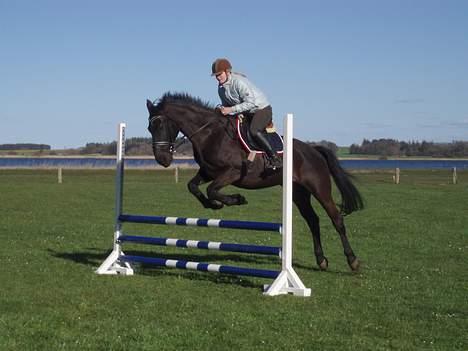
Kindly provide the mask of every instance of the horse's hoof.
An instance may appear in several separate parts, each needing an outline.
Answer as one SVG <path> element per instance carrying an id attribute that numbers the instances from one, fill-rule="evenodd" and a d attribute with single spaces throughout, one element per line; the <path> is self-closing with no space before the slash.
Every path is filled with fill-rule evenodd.
<path id="1" fill-rule="evenodd" d="M 210 208 L 214 210 L 217 210 L 223 208 L 224 205 L 221 203 L 216 202 L 212 201 L 214 202 L 210 202 L 209 207 Z"/>
<path id="2" fill-rule="evenodd" d="M 239 205 L 243 205 L 248 204 L 248 202 L 244 196 L 240 195 L 239 196 Z"/>
<path id="3" fill-rule="evenodd" d="M 324 257 L 322 261 L 319 264 L 319 268 L 324 271 L 328 269 L 328 261 L 326 257 Z"/>
<path id="4" fill-rule="evenodd" d="M 350 266 L 351 270 L 355 272 L 359 270 L 360 266 L 360 263 L 358 259 L 356 257 L 352 262 L 348 262 L 349 266 Z"/>

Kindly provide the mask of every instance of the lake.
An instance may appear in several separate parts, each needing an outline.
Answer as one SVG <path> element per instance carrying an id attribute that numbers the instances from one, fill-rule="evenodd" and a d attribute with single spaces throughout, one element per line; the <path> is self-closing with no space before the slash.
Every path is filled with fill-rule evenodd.
<path id="1" fill-rule="evenodd" d="M 71 157 L 35 157 L 30 158 L 22 157 L 0 157 L 0 168 L 75 168 L 77 169 L 82 168 L 86 169 L 93 168 L 102 169 L 115 167 L 115 159 L 110 158 Z M 345 169 L 393 169 L 397 168 L 404 169 L 450 169 L 455 167 L 459 170 L 463 170 L 468 169 L 468 160 L 451 160 L 447 159 L 441 160 L 433 159 L 435 160 L 376 160 L 358 159 L 344 159 L 339 161 Z M 160 168 L 152 158 L 127 158 L 125 162 L 126 168 Z M 175 159 L 172 166 L 189 167 L 197 166 L 193 159 Z"/>

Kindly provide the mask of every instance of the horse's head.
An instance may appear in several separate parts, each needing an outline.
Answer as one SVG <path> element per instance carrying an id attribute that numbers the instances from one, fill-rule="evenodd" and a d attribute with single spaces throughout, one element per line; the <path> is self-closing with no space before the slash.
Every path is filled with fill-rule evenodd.
<path id="1" fill-rule="evenodd" d="M 179 131 L 179 129 L 175 123 L 161 110 L 161 111 L 149 100 L 147 100 L 147 107 L 149 114 L 149 122 L 148 129 L 152 136 L 152 146 L 155 160 L 164 167 L 168 167 L 171 163 L 173 159 L 174 144 Z"/>

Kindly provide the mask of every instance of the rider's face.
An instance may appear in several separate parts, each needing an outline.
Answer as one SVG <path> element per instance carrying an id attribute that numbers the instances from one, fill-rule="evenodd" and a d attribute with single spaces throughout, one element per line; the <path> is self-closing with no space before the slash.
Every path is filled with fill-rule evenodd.
<path id="1" fill-rule="evenodd" d="M 226 71 L 224 71 L 215 75 L 216 79 L 217 80 L 219 84 L 223 84 L 227 81 L 228 75 Z"/>

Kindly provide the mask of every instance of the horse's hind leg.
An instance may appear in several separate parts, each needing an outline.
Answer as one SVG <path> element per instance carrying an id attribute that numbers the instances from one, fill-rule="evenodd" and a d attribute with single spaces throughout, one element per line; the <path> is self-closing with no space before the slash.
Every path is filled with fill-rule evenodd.
<path id="1" fill-rule="evenodd" d="M 223 204 L 209 199 L 199 190 L 199 185 L 206 183 L 209 181 L 203 174 L 200 169 L 195 176 L 191 179 L 187 185 L 188 189 L 200 202 L 205 208 L 218 209 L 222 208 Z"/>
<path id="2" fill-rule="evenodd" d="M 353 271 L 359 270 L 359 261 L 355 255 L 348 240 L 346 233 L 346 230 L 343 217 L 339 211 L 331 196 L 331 193 L 325 194 L 323 192 L 318 194 L 317 198 L 325 210 L 332 221 L 335 228 L 339 234 L 343 247 L 345 256 L 346 256 L 348 264 Z"/>
<path id="3" fill-rule="evenodd" d="M 310 192 L 299 184 L 295 183 L 293 187 L 293 200 L 300 212 L 302 216 L 306 221 L 312 234 L 313 241 L 314 247 L 314 251 L 317 263 L 321 270 L 326 270 L 328 267 L 328 259 L 324 256 L 321 242 L 320 233 L 319 218 L 312 207 L 310 202 L 311 198 Z"/>

